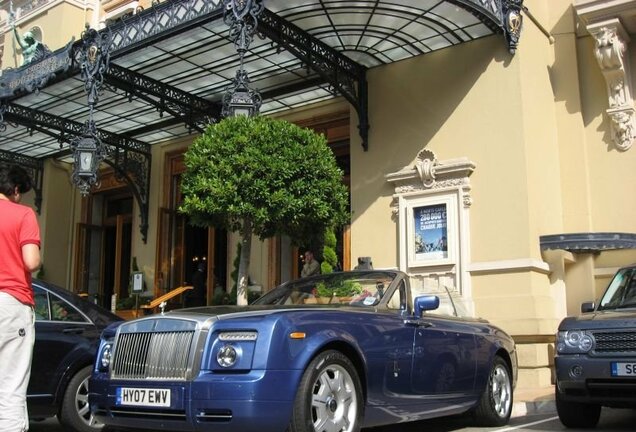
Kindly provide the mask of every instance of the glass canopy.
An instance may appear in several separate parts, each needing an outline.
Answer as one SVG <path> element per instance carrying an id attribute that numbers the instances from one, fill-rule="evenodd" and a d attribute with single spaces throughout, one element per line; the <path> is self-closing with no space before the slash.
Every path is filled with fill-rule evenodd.
<path id="1" fill-rule="evenodd" d="M 262 114 L 269 114 L 341 96 L 350 101 L 362 118 L 366 118 L 366 70 L 452 46 L 496 33 L 508 36 L 504 16 L 511 7 L 520 8 L 521 0 L 264 0 L 265 11 L 259 19 L 258 34 L 245 57 L 245 66 L 253 86 L 263 97 Z M 223 17 L 223 2 L 219 0 L 172 0 L 163 2 L 101 30 L 112 35 L 110 66 L 94 116 L 98 129 L 117 136 L 124 142 L 154 144 L 188 136 L 197 130 L 196 125 L 219 119 L 221 100 L 240 62 Z M 70 162 L 68 140 L 88 116 L 88 105 L 79 69 L 75 63 L 68 71 L 33 87 L 0 96 L 4 104 L 6 130 L 0 134 L 0 160 L 9 152 L 35 158 L 56 157 Z M 4 74 L 0 80 L 25 80 L 28 66 L 18 78 Z M 189 108 L 195 103 L 201 106 L 195 112 Z M 322 54 L 327 60 L 315 60 Z"/>

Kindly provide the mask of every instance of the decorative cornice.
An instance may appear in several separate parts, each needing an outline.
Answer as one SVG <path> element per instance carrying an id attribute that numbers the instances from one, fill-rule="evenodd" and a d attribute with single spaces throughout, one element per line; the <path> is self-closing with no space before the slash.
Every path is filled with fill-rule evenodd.
<path id="1" fill-rule="evenodd" d="M 439 161 L 434 152 L 428 149 L 424 149 L 419 152 L 415 165 L 411 168 L 384 175 L 387 182 L 394 184 L 393 216 L 398 216 L 398 197 L 404 195 L 426 191 L 434 191 L 454 188 L 462 190 L 462 202 L 465 208 L 472 206 L 472 199 L 470 195 L 470 184 L 469 177 L 475 169 L 475 164 L 467 158 L 461 158 Z"/>
<path id="2" fill-rule="evenodd" d="M 596 41 L 595 48 L 595 56 L 606 82 L 609 108 L 605 111 L 610 119 L 611 138 L 616 148 L 622 151 L 628 150 L 636 137 L 636 120 L 633 100 L 628 48 L 629 38 L 619 19 L 614 18 L 607 20 L 587 25 L 587 29 Z"/>
<path id="3" fill-rule="evenodd" d="M 451 187 L 459 187 L 468 186 L 469 182 L 468 178 L 472 173 L 475 168 L 475 164 L 466 158 L 451 159 L 443 161 L 439 161 L 433 152 L 427 149 L 423 149 L 418 155 L 415 165 L 409 169 L 403 170 L 385 175 L 387 181 L 394 184 L 396 193 L 406 193 L 414 191 L 433 189 L 441 189 Z"/>

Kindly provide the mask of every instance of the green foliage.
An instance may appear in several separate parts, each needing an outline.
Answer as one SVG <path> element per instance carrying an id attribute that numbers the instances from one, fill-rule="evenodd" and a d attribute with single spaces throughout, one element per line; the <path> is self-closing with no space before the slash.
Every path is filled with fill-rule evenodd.
<path id="1" fill-rule="evenodd" d="M 316 292 L 319 297 L 330 297 L 334 296 L 341 297 L 349 297 L 358 294 L 362 293 L 362 286 L 358 282 L 350 280 L 345 280 L 340 283 L 327 285 L 323 282 L 318 283 L 316 286 Z"/>
<path id="2" fill-rule="evenodd" d="M 322 253 L 321 272 L 323 274 L 332 273 L 334 269 L 337 265 L 338 260 L 335 248 L 337 243 L 336 237 L 333 228 L 329 227 L 324 234 L 324 245 Z"/>
<path id="3" fill-rule="evenodd" d="M 135 306 L 135 298 L 131 296 L 131 297 L 122 298 L 118 298 L 116 304 L 116 309 L 118 310 L 133 309 Z"/>
<path id="4" fill-rule="evenodd" d="M 303 244 L 319 235 L 329 226 L 343 224 L 348 221 L 348 192 L 342 181 L 342 174 L 323 136 L 285 121 L 262 117 L 237 116 L 225 118 L 218 123 L 208 126 L 203 135 L 196 139 L 185 155 L 186 170 L 183 176 L 182 189 L 184 200 L 179 210 L 189 215 L 192 223 L 201 226 L 215 226 L 233 232 L 241 232 L 247 219 L 252 223 L 252 233 L 262 239 L 281 234 L 289 236 L 296 244 Z"/>

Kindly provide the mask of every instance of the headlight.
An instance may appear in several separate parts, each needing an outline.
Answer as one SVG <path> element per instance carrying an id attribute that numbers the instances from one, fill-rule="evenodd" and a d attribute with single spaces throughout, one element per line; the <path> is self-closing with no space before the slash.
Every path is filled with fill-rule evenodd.
<path id="1" fill-rule="evenodd" d="M 217 363 L 222 367 L 227 368 L 231 367 L 235 365 L 239 357 L 240 353 L 240 347 L 235 347 L 232 345 L 223 345 L 219 350 L 216 357 L 217 359 Z"/>
<path id="2" fill-rule="evenodd" d="M 570 354 L 577 353 L 586 353 L 590 351 L 594 344 L 594 340 L 591 334 L 580 330 L 571 330 L 569 331 L 559 331 L 557 334 L 556 348 L 558 353 Z"/>
<path id="3" fill-rule="evenodd" d="M 112 355 L 112 343 L 110 342 L 102 345 L 102 347 L 100 351 L 100 355 L 98 361 L 98 368 L 101 370 L 108 370 L 111 361 Z"/>

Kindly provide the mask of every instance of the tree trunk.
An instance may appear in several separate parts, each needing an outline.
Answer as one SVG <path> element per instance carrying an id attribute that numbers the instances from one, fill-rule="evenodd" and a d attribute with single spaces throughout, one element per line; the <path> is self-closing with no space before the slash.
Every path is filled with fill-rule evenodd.
<path id="1" fill-rule="evenodd" d="M 243 224 L 243 228 L 241 232 L 241 251 L 238 274 L 237 289 L 237 305 L 248 305 L 247 291 L 251 249 L 252 229 L 251 220 L 246 219 Z"/>

